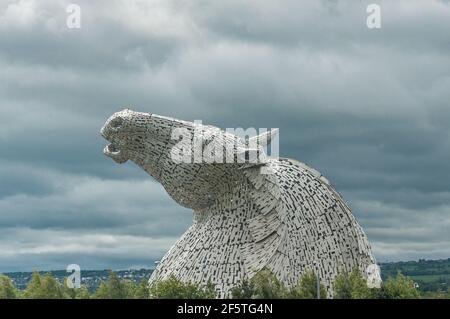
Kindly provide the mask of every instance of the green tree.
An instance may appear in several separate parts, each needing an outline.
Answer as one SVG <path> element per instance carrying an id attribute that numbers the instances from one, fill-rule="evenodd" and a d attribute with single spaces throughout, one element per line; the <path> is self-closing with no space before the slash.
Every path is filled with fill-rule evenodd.
<path id="1" fill-rule="evenodd" d="M 62 290 L 63 295 L 65 299 L 90 299 L 90 294 L 86 286 L 84 285 L 83 285 L 79 288 L 69 288 L 67 284 L 67 278 L 65 278 L 64 283 L 61 288 Z"/>
<path id="2" fill-rule="evenodd" d="M 171 276 L 166 280 L 160 281 L 150 286 L 149 291 L 150 298 L 155 299 L 211 299 L 215 298 L 216 293 L 213 285 L 210 283 L 208 283 L 205 288 L 197 284 L 190 283 L 186 283 L 179 281 L 175 276 Z"/>
<path id="3" fill-rule="evenodd" d="M 31 299 L 61 299 L 65 298 L 62 285 L 55 280 L 51 273 L 47 273 L 42 278 L 38 272 L 34 272 L 30 281 L 26 289 L 23 294 L 24 298 Z"/>
<path id="4" fill-rule="evenodd" d="M 143 279 L 136 288 L 134 292 L 134 298 L 137 299 L 149 299 L 150 297 L 150 293 L 148 281 L 147 279 Z"/>
<path id="5" fill-rule="evenodd" d="M 132 299 L 136 299 L 136 295 L 138 287 L 138 284 L 131 280 L 124 280 L 123 283 L 125 287 L 125 289 L 127 293 L 127 298 Z"/>
<path id="6" fill-rule="evenodd" d="M 416 299 L 420 297 L 420 293 L 415 287 L 413 280 L 408 277 L 406 277 L 399 272 L 395 278 L 392 277 L 388 279 L 386 283 L 382 285 L 381 289 L 378 290 L 377 298 L 390 299 Z"/>
<path id="7" fill-rule="evenodd" d="M 254 283 L 246 279 L 242 281 L 242 282 L 231 289 L 231 295 L 233 299 L 251 299 L 254 297 L 255 293 L 255 288 Z"/>
<path id="8" fill-rule="evenodd" d="M 349 273 L 345 272 L 346 273 L 341 273 L 336 276 L 334 280 L 333 286 L 334 294 L 334 299 L 352 299 L 352 290 Z"/>
<path id="9" fill-rule="evenodd" d="M 364 299 L 373 298 L 375 290 L 367 287 L 367 282 L 362 275 L 358 268 L 355 267 L 350 274 L 344 272 L 340 274 L 335 278 L 333 286 L 334 290 L 334 299 Z"/>
<path id="10" fill-rule="evenodd" d="M 274 273 L 268 269 L 263 269 L 251 278 L 249 288 L 253 287 L 254 292 L 252 298 L 255 299 L 280 299 L 285 297 L 288 292 L 285 286 L 278 279 Z"/>
<path id="11" fill-rule="evenodd" d="M 130 281 L 125 280 L 121 280 L 116 272 L 110 271 L 108 281 L 102 281 L 100 285 L 92 296 L 93 298 L 98 299 L 128 299 L 134 297 L 134 292 L 136 289 L 136 285 Z"/>
<path id="12" fill-rule="evenodd" d="M 110 271 L 110 274 L 108 283 L 110 295 L 110 299 L 125 299 L 129 297 L 127 286 L 124 281 L 120 280 L 116 272 Z"/>
<path id="13" fill-rule="evenodd" d="M 93 293 L 92 298 L 97 299 L 110 299 L 110 295 L 109 288 L 106 282 L 104 281 L 102 281 L 99 286 L 96 290 L 94 294 Z"/>
<path id="14" fill-rule="evenodd" d="M 76 289 L 76 292 L 75 299 L 90 299 L 91 297 L 89 291 L 86 286 L 82 285 L 80 288 Z"/>
<path id="15" fill-rule="evenodd" d="M 2 275 L 0 275 L 0 299 L 17 299 L 19 294 L 12 281 L 9 277 Z"/>
<path id="16" fill-rule="evenodd" d="M 299 283 L 294 288 L 290 290 L 287 297 L 294 299 L 317 299 L 317 278 L 313 271 L 308 271 L 300 276 Z M 326 299 L 326 290 L 323 284 L 320 282 L 320 299 Z"/>
<path id="17" fill-rule="evenodd" d="M 62 286 L 60 283 L 58 283 L 51 273 L 48 273 L 43 276 L 41 283 L 42 285 L 41 287 L 44 298 L 45 299 L 60 299 L 64 298 Z"/>
<path id="18" fill-rule="evenodd" d="M 27 286 L 23 294 L 23 298 L 30 299 L 39 298 L 38 296 L 40 292 L 41 288 L 41 277 L 39 273 L 37 272 L 33 272 L 32 277 Z"/>

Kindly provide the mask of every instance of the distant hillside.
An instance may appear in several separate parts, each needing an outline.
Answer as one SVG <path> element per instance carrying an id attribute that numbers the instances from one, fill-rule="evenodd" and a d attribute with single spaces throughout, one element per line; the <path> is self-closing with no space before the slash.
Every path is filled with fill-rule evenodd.
<path id="1" fill-rule="evenodd" d="M 449 291 L 450 285 L 450 258 L 441 260 L 425 260 L 401 262 L 380 263 L 381 274 L 384 281 L 389 277 L 394 277 L 399 271 L 403 274 L 412 278 L 419 286 L 419 290 L 424 291 Z M 106 280 L 109 275 L 109 270 L 82 270 L 81 274 L 82 278 L 82 284 L 87 286 L 90 291 L 94 291 L 99 285 L 102 280 Z M 140 269 L 138 270 L 120 270 L 116 272 L 121 279 L 128 279 L 137 282 L 148 279 L 154 269 Z M 4 273 L 12 279 L 16 287 L 24 290 L 32 276 L 32 272 L 15 272 L 13 273 Z M 49 271 L 58 281 L 63 282 L 68 273 L 64 270 Z M 47 272 L 39 272 L 43 274 Z"/>
<path id="2" fill-rule="evenodd" d="M 389 277 L 396 275 L 398 271 L 407 276 L 410 276 L 419 286 L 419 290 L 424 291 L 439 291 L 437 290 L 449 291 L 450 285 L 450 258 L 446 259 L 438 260 L 427 260 L 421 259 L 418 261 L 396 262 L 386 263 L 379 263 L 380 266 L 383 280 L 385 280 Z"/>

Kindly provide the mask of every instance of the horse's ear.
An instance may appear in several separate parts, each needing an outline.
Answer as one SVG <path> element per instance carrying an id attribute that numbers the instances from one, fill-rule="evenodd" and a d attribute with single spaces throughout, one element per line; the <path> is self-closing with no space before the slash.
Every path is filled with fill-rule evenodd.
<path id="1" fill-rule="evenodd" d="M 248 142 L 250 147 L 254 147 L 254 145 L 261 146 L 263 147 L 269 145 L 271 142 L 273 137 L 275 137 L 279 132 L 280 131 L 276 128 L 261 134 L 257 136 L 250 138 Z"/>
<path id="2" fill-rule="evenodd" d="M 237 151 L 237 159 L 238 163 L 247 164 L 249 165 L 244 167 L 250 167 L 256 165 L 262 165 L 267 163 L 267 157 L 262 148 L 255 149 L 251 148 L 238 148 Z"/>

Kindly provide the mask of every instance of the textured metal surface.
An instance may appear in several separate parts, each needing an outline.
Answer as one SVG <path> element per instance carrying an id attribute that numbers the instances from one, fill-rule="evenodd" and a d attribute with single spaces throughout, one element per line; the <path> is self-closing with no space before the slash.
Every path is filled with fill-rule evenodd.
<path id="1" fill-rule="evenodd" d="M 216 285 L 220 297 L 227 297 L 231 288 L 244 279 L 250 278 L 264 267 L 270 268 L 287 286 L 294 286 L 305 271 L 311 270 L 318 274 L 326 287 L 328 296 L 332 296 L 332 283 L 335 276 L 341 271 L 350 271 L 356 266 L 363 271 L 375 262 L 367 239 L 345 202 L 328 181 L 319 172 L 303 163 L 289 159 L 272 159 L 264 157 L 256 163 L 242 163 L 238 160 L 247 144 L 238 137 L 217 128 L 150 114 L 124 110 L 113 115 L 101 130 L 102 134 L 111 144 L 105 148 L 105 153 L 119 163 L 131 160 L 162 184 L 170 196 L 179 204 L 194 210 L 194 220 L 192 225 L 161 260 L 150 279 L 151 283 L 174 275 L 181 280 L 202 283 L 210 281 Z M 180 163 L 173 160 L 173 151 L 190 147 L 199 147 L 202 151 L 221 150 L 228 159 L 227 163 L 200 162 L 196 163 Z M 173 131 L 180 128 L 188 132 L 183 139 L 173 139 Z M 195 143 L 200 133 L 200 145 Z"/>

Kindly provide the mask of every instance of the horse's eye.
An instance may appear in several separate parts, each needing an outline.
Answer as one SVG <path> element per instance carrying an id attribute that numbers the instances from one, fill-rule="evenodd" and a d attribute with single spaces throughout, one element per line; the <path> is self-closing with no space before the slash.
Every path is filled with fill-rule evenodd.
<path id="1" fill-rule="evenodd" d="M 113 121 L 110 122 L 110 126 L 115 129 L 120 128 L 118 127 L 122 126 L 123 122 L 123 118 L 121 117 L 117 117 L 111 120 Z"/>

